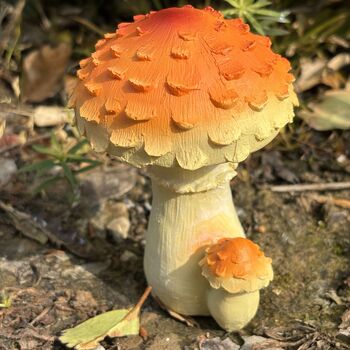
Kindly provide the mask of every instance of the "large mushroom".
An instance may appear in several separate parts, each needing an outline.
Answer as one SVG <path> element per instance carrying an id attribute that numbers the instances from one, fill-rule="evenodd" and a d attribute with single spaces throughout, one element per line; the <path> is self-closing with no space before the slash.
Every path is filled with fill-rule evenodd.
<path id="1" fill-rule="evenodd" d="M 237 164 L 247 158 L 249 154 L 268 144 L 278 133 L 280 129 L 293 119 L 293 107 L 298 102 L 292 86 L 293 76 L 289 73 L 290 65 L 288 61 L 271 50 L 269 38 L 251 33 L 248 26 L 239 19 L 225 20 L 221 14 L 210 7 L 200 10 L 188 5 L 181 8 L 170 8 L 134 17 L 134 23 L 120 23 L 116 32 L 107 34 L 96 45 L 96 52 L 80 62 L 79 81 L 69 102 L 75 109 L 78 128 L 90 141 L 95 150 L 105 152 L 137 167 L 147 167 L 153 185 L 153 202 L 146 240 L 144 267 L 147 280 L 154 293 L 167 308 L 184 315 L 209 315 L 206 297 L 208 282 L 202 275 L 198 263 L 204 253 L 204 247 L 223 237 L 243 237 L 244 233 L 234 208 L 229 181 L 234 177 Z"/>

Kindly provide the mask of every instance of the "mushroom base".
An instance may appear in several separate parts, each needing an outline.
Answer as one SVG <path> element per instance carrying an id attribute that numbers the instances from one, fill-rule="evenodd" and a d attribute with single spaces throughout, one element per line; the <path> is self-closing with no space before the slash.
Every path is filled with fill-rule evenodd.
<path id="1" fill-rule="evenodd" d="M 207 294 L 208 307 L 211 315 L 220 326 L 228 332 L 237 331 L 241 329 L 249 323 L 255 315 L 257 311 L 259 303 L 260 295 L 259 291 L 247 293 L 232 294 L 221 288 L 217 289 L 210 289 Z"/>
<path id="2" fill-rule="evenodd" d="M 236 213 L 233 203 L 229 181 L 235 174 L 235 164 L 223 164 L 192 171 L 184 170 L 180 168 L 168 169 L 154 166 L 149 168 L 149 172 L 152 179 L 153 195 L 152 210 L 147 231 L 144 264 L 146 278 L 154 293 L 166 307 L 182 315 L 210 315 L 207 303 L 207 291 L 210 287 L 207 281 L 202 275 L 198 263 L 204 255 L 205 248 L 223 237 L 244 237 L 243 230 Z"/>

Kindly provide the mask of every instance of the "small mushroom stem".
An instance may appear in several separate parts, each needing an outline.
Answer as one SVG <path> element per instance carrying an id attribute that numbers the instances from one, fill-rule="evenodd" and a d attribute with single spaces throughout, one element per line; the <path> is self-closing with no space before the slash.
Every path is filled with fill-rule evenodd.
<path id="1" fill-rule="evenodd" d="M 207 304 L 206 293 L 209 284 L 201 274 L 201 270 L 198 264 L 203 255 L 205 247 L 215 242 L 222 237 L 245 237 L 234 206 L 229 182 L 235 175 L 235 164 L 229 163 L 202 168 L 192 171 L 179 168 L 170 169 L 153 166 L 149 168 L 149 172 L 152 179 L 153 195 L 152 210 L 147 231 L 144 264 L 146 278 L 154 293 L 166 307 L 180 314 L 187 315 L 209 315 Z"/>
<path id="2" fill-rule="evenodd" d="M 210 288 L 207 293 L 207 298 L 208 306 L 211 315 L 220 326 L 228 332 L 237 331 L 241 329 L 249 323 L 256 314 L 259 304 L 260 294 L 259 290 L 253 292 L 239 293 L 234 294 L 227 291 L 222 288 L 216 289 Z"/>

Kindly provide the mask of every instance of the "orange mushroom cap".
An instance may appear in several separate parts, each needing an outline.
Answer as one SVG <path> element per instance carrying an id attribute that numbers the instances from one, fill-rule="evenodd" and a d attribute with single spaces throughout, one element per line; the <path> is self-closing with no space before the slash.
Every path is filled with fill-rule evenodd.
<path id="1" fill-rule="evenodd" d="M 243 291 L 250 292 L 260 289 L 268 285 L 272 279 L 273 275 L 270 258 L 266 257 L 258 246 L 250 240 L 245 238 L 238 237 L 236 238 L 225 238 L 221 239 L 215 244 L 209 247 L 206 251 L 206 256 L 201 260 L 202 272 L 204 276 L 208 279 L 213 288 L 217 288 L 222 287 L 232 293 L 238 293 Z"/>
<path id="2" fill-rule="evenodd" d="M 200 10 L 188 5 L 181 8 L 169 8 L 143 15 L 134 16 L 134 23 L 120 23 L 115 33 L 109 33 L 95 45 L 96 50 L 90 57 L 80 61 L 79 81 L 70 99 L 70 105 L 75 107 L 78 127 L 90 140 L 97 150 L 105 150 L 121 159 L 137 166 L 152 164 L 168 167 L 178 164 L 183 168 L 194 170 L 206 165 L 222 163 L 228 161 L 239 162 L 271 140 L 286 123 L 291 121 L 294 115 L 293 108 L 297 101 L 291 84 L 294 78 L 289 72 L 291 67 L 286 59 L 272 52 L 269 38 L 248 32 L 250 27 L 239 19 L 225 20 L 221 14 L 210 7 Z"/>

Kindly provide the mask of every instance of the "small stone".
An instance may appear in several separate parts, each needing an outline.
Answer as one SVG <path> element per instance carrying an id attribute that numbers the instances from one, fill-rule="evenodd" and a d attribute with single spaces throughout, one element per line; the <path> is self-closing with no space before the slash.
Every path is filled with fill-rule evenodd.
<path id="1" fill-rule="evenodd" d="M 236 344 L 229 338 L 222 340 L 218 337 L 210 339 L 206 339 L 200 342 L 199 347 L 200 350 L 239 350 L 240 346 Z"/>
<path id="2" fill-rule="evenodd" d="M 113 235 L 113 236 L 116 240 L 120 240 L 120 238 L 125 239 L 128 237 L 128 233 L 130 228 L 130 222 L 128 218 L 124 217 L 120 217 L 115 219 L 108 223 L 107 228 Z"/>
<path id="3" fill-rule="evenodd" d="M 102 206 L 95 216 L 91 219 L 91 223 L 95 229 L 102 231 L 108 229 L 112 231 L 115 227 L 116 223 L 112 223 L 114 220 L 122 217 L 127 219 L 129 221 L 128 217 L 129 217 L 127 205 L 123 202 L 119 202 L 107 201 Z M 121 225 L 125 224 L 125 220 L 121 220 L 124 221 Z M 129 225 L 130 227 L 130 222 Z"/>
<path id="4" fill-rule="evenodd" d="M 0 188 L 4 187 L 7 183 L 9 183 L 11 179 L 17 171 L 17 167 L 13 159 L 0 158 Z"/>
<path id="5" fill-rule="evenodd" d="M 255 335 L 251 336 L 243 336 L 244 342 L 244 343 L 240 349 L 241 350 L 252 350 L 254 349 L 256 344 L 259 344 L 268 341 L 268 339 L 260 336 L 256 336 Z"/>
<path id="6" fill-rule="evenodd" d="M 125 250 L 120 257 L 120 261 L 124 263 L 132 260 L 135 260 L 137 257 L 134 253 L 128 250 Z"/>

